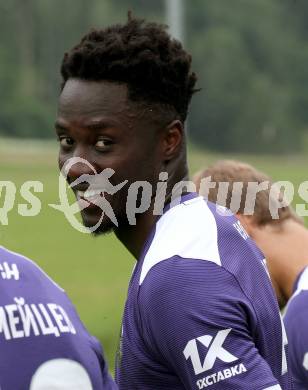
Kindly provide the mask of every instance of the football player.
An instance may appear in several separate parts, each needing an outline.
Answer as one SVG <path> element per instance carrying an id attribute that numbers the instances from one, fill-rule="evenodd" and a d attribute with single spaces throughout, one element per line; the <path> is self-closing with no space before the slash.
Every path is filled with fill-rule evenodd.
<path id="1" fill-rule="evenodd" d="M 108 369 L 99 342 L 87 332 L 70 300 L 63 289 L 51 279 L 31 260 L 0 246 L 0 280 L 1 284 L 0 305 L 0 390 L 47 390 L 51 389 L 58 390 L 115 390 L 117 387 L 108 373 Z"/>
<path id="2" fill-rule="evenodd" d="M 196 76 L 191 70 L 191 58 L 178 41 L 171 39 L 163 26 L 129 17 L 127 23 L 90 31 L 78 44 L 65 54 L 61 69 L 63 81 L 56 123 L 56 130 L 60 145 L 59 164 L 62 171 L 67 171 L 67 179 L 79 201 L 84 225 L 91 229 L 97 226 L 96 234 L 114 230 L 117 237 L 137 259 L 129 287 L 122 325 L 122 332 L 117 363 L 116 380 L 121 390 L 131 390 L 234 389 L 267 390 L 289 389 L 291 385 L 287 367 L 287 350 L 277 302 L 268 276 L 262 261 L 262 255 L 250 238 L 239 233 L 234 216 L 224 217 L 216 212 L 215 205 L 209 204 L 195 193 L 176 195 L 188 177 L 184 125 L 190 101 L 195 90 Z M 108 177 L 113 188 L 122 188 L 110 195 L 104 186 L 106 169 L 115 173 Z M 98 177 L 94 186 L 90 181 L 91 175 Z M 99 176 L 104 179 L 99 188 Z"/>
<path id="3" fill-rule="evenodd" d="M 308 388 L 308 334 L 307 330 L 308 324 L 308 231 L 305 227 L 302 220 L 296 215 L 291 206 L 282 204 L 279 198 L 279 193 L 273 186 L 270 177 L 254 168 L 253 166 L 237 161 L 222 160 L 206 169 L 195 176 L 195 181 L 198 190 L 202 189 L 201 180 L 208 178 L 216 185 L 208 190 L 207 198 L 213 202 L 219 202 L 219 183 L 230 183 L 226 195 L 224 205 L 232 209 L 249 235 L 253 238 L 266 257 L 272 281 L 280 306 L 283 307 L 287 303 L 284 319 L 289 345 L 290 367 L 293 376 L 295 389 L 303 390 Z M 267 188 L 259 191 L 255 198 L 255 206 L 252 214 L 245 214 L 248 196 L 248 183 L 265 184 Z M 237 191 L 233 184 L 237 182 L 244 185 Z M 232 204 L 232 196 L 238 196 L 239 202 Z M 275 210 L 279 210 L 276 216 Z"/>

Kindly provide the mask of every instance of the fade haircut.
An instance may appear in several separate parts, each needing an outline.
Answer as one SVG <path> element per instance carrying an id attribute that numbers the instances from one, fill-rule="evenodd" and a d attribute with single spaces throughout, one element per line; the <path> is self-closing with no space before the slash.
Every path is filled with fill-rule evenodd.
<path id="1" fill-rule="evenodd" d="M 302 220 L 294 211 L 291 206 L 285 206 L 278 209 L 278 219 L 273 219 L 270 210 L 270 202 L 276 201 L 276 199 L 270 199 L 272 183 L 271 178 L 263 172 L 259 171 L 250 165 L 239 161 L 229 160 L 220 160 L 206 169 L 196 174 L 194 180 L 198 191 L 199 192 L 201 180 L 207 177 L 211 177 L 211 182 L 216 183 L 215 188 L 210 188 L 208 194 L 208 200 L 215 203 L 217 202 L 218 188 L 220 182 L 229 182 L 229 184 L 225 206 L 235 213 L 244 214 L 247 192 L 248 183 L 253 182 L 259 184 L 263 182 L 269 182 L 268 189 L 259 191 L 256 195 L 256 198 L 253 216 L 255 223 L 260 226 L 272 223 L 273 224 L 279 225 L 284 221 L 288 219 L 292 219 L 301 224 L 303 224 Z M 238 210 L 232 210 L 232 206 L 231 202 L 233 190 L 233 184 L 237 182 L 243 182 L 243 187 L 240 196 L 240 205 Z"/>
<path id="2" fill-rule="evenodd" d="M 162 105 L 164 109 L 173 112 L 173 119 L 180 119 L 183 123 L 186 118 L 189 105 L 192 95 L 196 91 L 194 87 L 197 79 L 195 74 L 191 71 L 191 56 L 183 48 L 180 42 L 170 37 L 166 30 L 166 26 L 154 23 L 147 23 L 143 20 L 134 19 L 129 12 L 127 22 L 102 29 L 94 29 L 84 36 L 78 44 L 65 54 L 61 65 L 62 83 L 62 88 L 69 78 L 75 78 L 92 81 L 109 81 L 127 84 L 129 100 L 137 102 Z"/>

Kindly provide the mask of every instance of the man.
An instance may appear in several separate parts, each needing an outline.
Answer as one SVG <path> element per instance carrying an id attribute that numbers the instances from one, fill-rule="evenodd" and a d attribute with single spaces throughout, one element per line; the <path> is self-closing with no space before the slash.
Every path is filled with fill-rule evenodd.
<path id="1" fill-rule="evenodd" d="M 275 202 L 280 201 L 276 196 L 278 191 L 271 191 L 273 187 L 269 177 L 248 164 L 236 161 L 221 160 L 195 176 L 196 187 L 200 190 L 201 180 L 210 177 L 212 182 L 217 185 L 209 189 L 208 199 L 213 202 L 217 201 L 219 183 L 226 182 L 231 183 L 228 188 L 225 205 L 232 209 L 232 195 L 240 197 L 239 208 L 233 210 L 247 232 L 255 241 L 266 257 L 268 266 L 277 297 L 281 307 L 288 303 L 284 318 L 289 343 L 290 369 L 293 374 L 295 389 L 308 389 L 308 285 L 308 231 L 303 224 L 302 220 L 296 215 L 290 206 L 278 208 Z M 248 183 L 269 183 L 268 188 L 260 191 L 256 194 L 254 211 L 253 215 L 245 215 L 245 207 L 248 197 L 247 193 Z M 238 195 L 233 189 L 234 182 L 243 182 L 243 187 Z M 271 217 L 274 209 L 278 210 L 277 218 Z"/>
<path id="2" fill-rule="evenodd" d="M 56 129 L 60 144 L 59 163 L 80 204 L 83 223 L 90 228 L 99 224 L 96 233 L 114 230 L 117 237 L 138 260 L 130 282 L 122 327 L 122 334 L 118 356 L 116 380 L 121 390 L 204 389 L 289 389 L 285 347 L 278 307 L 259 252 L 250 239 L 245 240 L 234 227 L 235 217 L 223 218 L 197 194 L 185 194 L 176 200 L 174 186 L 188 176 L 187 168 L 184 125 L 190 100 L 194 90 L 196 77 L 190 70 L 191 59 L 179 42 L 171 39 L 162 26 L 130 18 L 126 24 L 93 31 L 86 35 L 77 46 L 65 54 L 62 65 L 63 86 L 59 101 Z M 111 185 L 122 188 L 112 196 L 108 194 L 102 183 L 99 188 L 99 177 L 104 177 L 107 169 Z M 104 211 L 102 198 L 112 207 L 114 224 Z M 166 200 L 163 215 L 158 217 L 162 197 Z M 110 168 L 115 173 L 110 177 Z M 147 208 L 145 199 L 150 200 Z"/>
<path id="3" fill-rule="evenodd" d="M 0 247 L 0 275 L 1 283 L 0 306 L 0 386 L 1 390 L 53 390 L 99 390 L 117 389 L 108 372 L 100 345 L 96 339 L 89 335 L 80 320 L 72 304 L 63 290 L 56 284 L 34 263 L 29 259 Z"/>

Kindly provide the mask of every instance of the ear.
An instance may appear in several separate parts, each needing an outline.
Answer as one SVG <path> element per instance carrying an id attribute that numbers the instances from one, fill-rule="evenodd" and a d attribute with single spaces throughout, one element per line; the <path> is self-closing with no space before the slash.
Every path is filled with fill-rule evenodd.
<path id="1" fill-rule="evenodd" d="M 239 220 L 246 231 L 249 235 L 250 237 L 254 238 L 254 234 L 256 229 L 257 228 L 252 216 L 242 215 L 244 214 L 238 213 L 237 212 L 236 216 Z"/>
<path id="2" fill-rule="evenodd" d="M 174 120 L 167 126 L 163 134 L 163 148 L 164 160 L 167 162 L 171 160 L 178 155 L 183 143 L 184 135 L 184 126 L 180 120 Z"/>

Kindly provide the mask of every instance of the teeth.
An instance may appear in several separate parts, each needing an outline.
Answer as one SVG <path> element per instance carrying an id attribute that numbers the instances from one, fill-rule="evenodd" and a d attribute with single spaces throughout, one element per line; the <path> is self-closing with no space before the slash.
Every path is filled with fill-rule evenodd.
<path id="1" fill-rule="evenodd" d="M 85 191 L 78 191 L 77 190 L 76 195 L 79 200 L 80 198 L 89 199 L 95 197 L 100 196 L 102 192 L 102 190 L 87 190 Z"/>
<path id="2" fill-rule="evenodd" d="M 84 192 L 83 197 L 86 198 L 90 198 L 98 196 L 100 196 L 100 195 L 102 191 L 100 190 L 88 190 Z"/>

